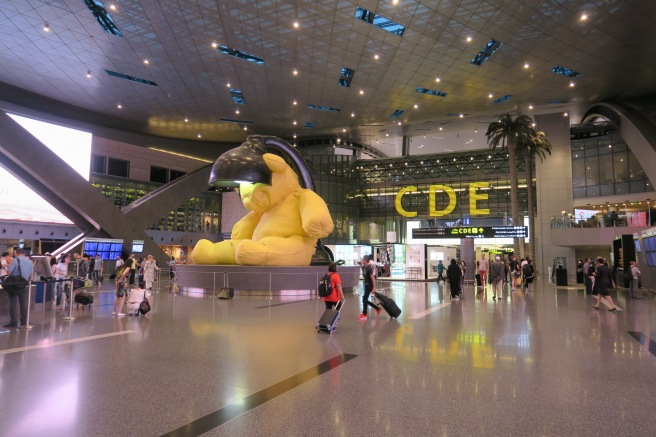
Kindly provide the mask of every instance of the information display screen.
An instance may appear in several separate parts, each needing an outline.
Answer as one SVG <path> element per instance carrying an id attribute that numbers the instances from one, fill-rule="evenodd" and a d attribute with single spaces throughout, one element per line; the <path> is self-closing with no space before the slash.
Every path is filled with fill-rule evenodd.
<path id="1" fill-rule="evenodd" d="M 113 260 L 120 256 L 122 251 L 122 240 L 98 239 L 94 239 L 90 238 L 85 241 L 84 246 L 84 253 L 94 257 L 97 253 L 104 260 Z"/>
<path id="2" fill-rule="evenodd" d="M 412 237 L 417 239 L 426 238 L 440 239 L 441 238 L 525 238 L 528 236 L 527 227 L 523 226 L 484 226 L 482 227 L 452 227 L 422 228 L 412 229 Z"/>

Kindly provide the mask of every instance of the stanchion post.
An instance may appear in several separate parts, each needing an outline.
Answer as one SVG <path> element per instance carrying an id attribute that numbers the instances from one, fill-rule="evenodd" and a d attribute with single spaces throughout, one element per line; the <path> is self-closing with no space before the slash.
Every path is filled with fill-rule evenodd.
<path id="1" fill-rule="evenodd" d="M 62 280 L 62 286 L 64 286 L 65 282 L 69 282 L 71 283 L 71 287 L 70 292 L 68 296 L 69 310 L 69 316 L 61 318 L 64 320 L 68 320 L 71 321 L 76 319 L 72 316 L 73 290 L 73 282 L 71 279 L 70 281 Z M 64 295 L 65 291 L 63 291 Z"/>
<path id="2" fill-rule="evenodd" d="M 29 279 L 28 284 L 27 309 L 26 322 L 26 324 L 19 329 L 29 330 L 34 328 L 30 324 L 30 313 L 31 299 L 31 295 L 32 281 L 30 280 Z"/>

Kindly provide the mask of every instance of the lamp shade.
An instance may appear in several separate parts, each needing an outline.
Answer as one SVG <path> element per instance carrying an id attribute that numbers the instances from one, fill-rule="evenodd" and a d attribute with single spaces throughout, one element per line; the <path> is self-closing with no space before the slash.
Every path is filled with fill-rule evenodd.
<path id="1" fill-rule="evenodd" d="M 242 182 L 261 183 L 270 185 L 272 176 L 271 171 L 267 166 L 262 156 L 266 151 L 260 136 L 249 136 L 246 141 L 236 148 L 230 150 L 221 155 L 215 162 L 212 168 L 209 183 L 215 186 L 232 187 L 237 186 Z"/>

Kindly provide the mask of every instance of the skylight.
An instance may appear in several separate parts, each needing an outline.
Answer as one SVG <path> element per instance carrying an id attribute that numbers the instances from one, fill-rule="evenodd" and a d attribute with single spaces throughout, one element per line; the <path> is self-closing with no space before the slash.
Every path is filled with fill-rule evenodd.
<path id="1" fill-rule="evenodd" d="M 498 99 L 493 101 L 492 103 L 495 104 L 499 104 L 512 98 L 512 95 L 506 95 Z"/>
<path id="2" fill-rule="evenodd" d="M 221 45 L 216 49 L 220 52 L 226 54 L 251 62 L 262 65 L 265 64 L 264 59 L 248 53 Z"/>
<path id="3" fill-rule="evenodd" d="M 305 124 L 305 128 L 313 128 L 315 127 L 315 123 L 311 122 L 306 122 Z"/>
<path id="4" fill-rule="evenodd" d="M 338 84 L 345 87 L 350 87 L 355 71 L 355 70 L 346 67 L 342 67 L 340 74 L 340 78 Z"/>
<path id="5" fill-rule="evenodd" d="M 233 102 L 237 104 L 245 105 L 245 100 L 242 91 L 234 89 L 230 89 L 229 91 L 231 95 Z"/>
<path id="6" fill-rule="evenodd" d="M 551 71 L 559 75 L 568 77 L 573 78 L 579 77 L 582 73 L 574 71 L 568 68 L 563 66 L 557 65 L 551 69 Z"/>
<path id="7" fill-rule="evenodd" d="M 404 111 L 405 110 L 397 109 L 389 116 L 392 118 L 396 118 L 400 116 Z"/>
<path id="8" fill-rule="evenodd" d="M 471 63 L 480 66 L 486 61 L 504 44 L 500 42 L 493 39 L 491 39 L 476 56 L 472 59 Z"/>
<path id="9" fill-rule="evenodd" d="M 447 97 L 447 93 L 441 91 L 428 89 L 421 87 L 419 87 L 415 90 L 420 93 L 421 93 L 443 97 Z"/>
<path id="10" fill-rule="evenodd" d="M 308 108 L 310 109 L 314 109 L 318 110 L 334 112 L 340 112 L 340 109 L 336 108 L 329 107 L 325 106 L 308 104 Z"/>
<path id="11" fill-rule="evenodd" d="M 373 12 L 365 9 L 361 7 L 356 7 L 355 18 L 359 19 L 373 25 L 400 37 L 402 37 L 407 27 L 392 21 Z"/>
<path id="12" fill-rule="evenodd" d="M 101 1 L 97 0 L 85 0 L 85 3 L 97 21 L 105 32 L 111 34 L 121 37 L 123 36 L 117 27 L 114 21 L 109 14 Z"/>
<path id="13" fill-rule="evenodd" d="M 123 79 L 124 79 L 148 85 L 154 86 L 158 86 L 155 82 L 145 79 L 116 72 L 109 70 L 104 70 L 106 71 L 108 75 Z"/>

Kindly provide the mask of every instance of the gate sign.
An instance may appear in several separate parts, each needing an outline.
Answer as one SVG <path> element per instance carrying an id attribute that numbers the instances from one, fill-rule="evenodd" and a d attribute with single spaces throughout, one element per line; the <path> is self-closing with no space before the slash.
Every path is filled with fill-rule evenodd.
<path id="1" fill-rule="evenodd" d="M 458 238 L 527 238 L 528 234 L 526 226 L 482 226 L 480 227 L 454 227 L 420 228 L 412 229 L 412 235 L 413 239 L 420 239 L 424 238 L 431 239 Z"/>

